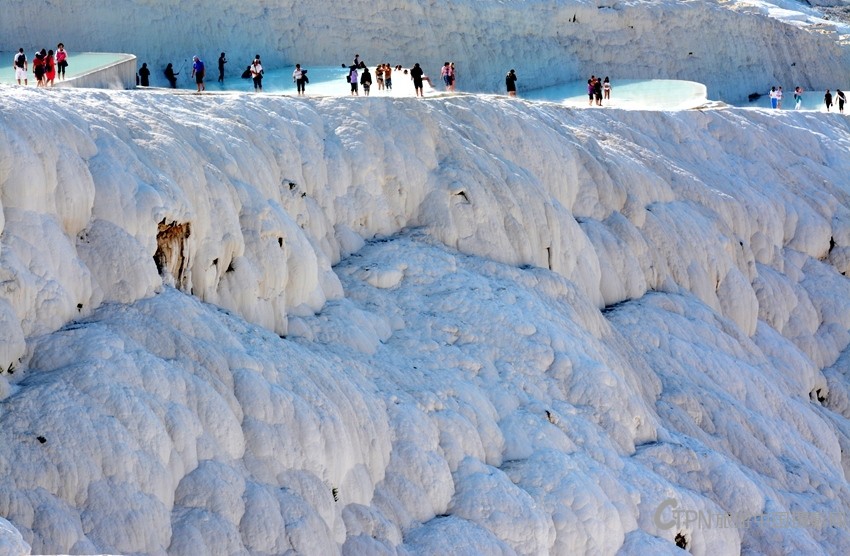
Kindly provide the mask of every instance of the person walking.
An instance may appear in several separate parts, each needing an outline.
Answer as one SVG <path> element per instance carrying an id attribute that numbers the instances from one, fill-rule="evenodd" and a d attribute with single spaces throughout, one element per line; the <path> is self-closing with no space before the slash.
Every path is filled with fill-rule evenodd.
<path id="1" fill-rule="evenodd" d="M 827 112 L 829 112 L 832 105 L 832 96 L 829 89 L 827 89 L 825 94 L 824 97 L 824 101 L 826 108 Z"/>
<path id="2" fill-rule="evenodd" d="M 355 64 L 349 67 L 348 81 L 350 84 L 350 94 L 352 95 L 359 96 L 358 83 L 359 73 L 358 75 L 359 59 L 359 53 L 355 59 Z"/>
<path id="3" fill-rule="evenodd" d="M 392 90 L 392 69 L 389 63 L 384 63 L 384 83 L 386 90 Z"/>
<path id="4" fill-rule="evenodd" d="M 505 78 L 506 87 L 508 96 L 512 97 L 516 97 L 516 82 L 518 78 L 516 74 L 515 69 L 510 69 Z"/>
<path id="5" fill-rule="evenodd" d="M 445 91 L 450 91 L 451 87 L 450 62 L 446 61 L 441 69 L 441 77 L 445 86 Z"/>
<path id="6" fill-rule="evenodd" d="M 453 92 L 455 91 L 456 74 L 455 63 L 451 61 L 449 69 L 450 75 L 450 85 L 449 90 Z"/>
<path id="7" fill-rule="evenodd" d="M 47 53 L 45 60 L 45 85 L 53 86 L 56 74 L 56 69 L 54 52 L 51 48 Z"/>
<path id="8" fill-rule="evenodd" d="M 802 108 L 803 92 L 804 92 L 803 87 L 797 86 L 794 92 L 795 106 L 795 110 L 799 110 Z"/>
<path id="9" fill-rule="evenodd" d="M 370 72 L 368 68 L 364 64 L 362 74 L 360 77 L 360 83 L 363 88 L 365 96 L 369 96 L 371 84 L 372 84 L 372 77 Z"/>
<path id="10" fill-rule="evenodd" d="M 413 68 L 410 71 L 410 75 L 414 85 L 416 96 L 420 97 L 424 96 L 423 89 L 423 77 L 424 73 L 419 63 L 415 63 Z"/>
<path id="11" fill-rule="evenodd" d="M 840 89 L 836 89 L 836 97 L 839 111 L 842 115 L 844 111 L 844 105 L 846 101 L 845 94 Z"/>
<path id="12" fill-rule="evenodd" d="M 218 80 L 219 84 L 224 82 L 224 67 L 227 62 L 226 56 L 225 52 L 221 52 L 220 56 L 218 60 L 218 67 L 219 73 Z"/>
<path id="13" fill-rule="evenodd" d="M 150 85 L 149 79 L 150 75 L 150 71 L 148 67 L 147 68 L 147 63 L 143 63 L 141 68 L 139 70 L 140 85 L 146 87 Z"/>
<path id="14" fill-rule="evenodd" d="M 594 92 L 595 104 L 598 106 L 602 106 L 603 92 L 603 88 L 601 79 L 596 78 L 594 85 Z"/>
<path id="15" fill-rule="evenodd" d="M 33 63 L 32 62 L 33 71 L 36 82 L 36 86 L 40 87 L 44 86 L 45 60 L 44 59 L 46 56 L 46 51 L 43 55 L 40 51 L 37 51 L 34 56 Z"/>
<path id="16" fill-rule="evenodd" d="M 64 47 L 64 43 L 60 43 L 57 45 L 56 58 L 57 70 L 57 74 L 60 80 L 64 80 L 65 76 L 65 71 L 68 66 L 68 54 Z"/>
<path id="17" fill-rule="evenodd" d="M 251 75 L 253 82 L 255 92 L 259 92 L 263 89 L 262 85 L 262 81 L 264 74 L 264 70 L 260 59 L 258 55 L 253 61 L 251 65 Z"/>
<path id="18" fill-rule="evenodd" d="M 193 59 L 192 72 L 192 76 L 195 78 L 197 86 L 197 92 L 205 91 L 204 77 L 205 71 L 205 67 L 203 62 L 198 56 L 194 56 Z"/>
<path id="19" fill-rule="evenodd" d="M 23 79 L 23 84 L 24 86 L 28 85 L 28 65 L 26 56 L 23 48 L 20 48 L 18 52 L 14 57 L 13 62 L 13 67 L 15 71 L 15 78 L 20 86 Z"/>

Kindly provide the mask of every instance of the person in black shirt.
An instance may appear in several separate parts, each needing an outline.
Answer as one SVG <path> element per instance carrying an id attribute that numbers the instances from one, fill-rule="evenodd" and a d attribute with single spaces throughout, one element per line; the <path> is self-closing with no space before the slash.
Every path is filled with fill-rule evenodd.
<path id="1" fill-rule="evenodd" d="M 146 63 L 143 63 L 141 68 L 139 69 L 140 85 L 147 87 L 150 85 L 149 81 L 150 71 L 148 68 Z"/>
<path id="2" fill-rule="evenodd" d="M 506 75 L 505 79 L 507 92 L 508 95 L 514 97 L 516 96 L 516 86 L 517 76 L 515 70 L 511 69 Z"/>
<path id="3" fill-rule="evenodd" d="M 224 52 L 222 52 L 218 60 L 218 67 L 219 73 L 218 82 L 223 83 L 224 79 L 224 66 L 227 62 L 226 57 Z"/>

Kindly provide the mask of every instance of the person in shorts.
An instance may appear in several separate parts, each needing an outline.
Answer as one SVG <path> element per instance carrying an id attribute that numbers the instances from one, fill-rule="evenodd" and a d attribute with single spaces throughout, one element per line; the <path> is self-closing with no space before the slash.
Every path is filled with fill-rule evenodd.
<path id="1" fill-rule="evenodd" d="M 23 48 L 20 48 L 18 52 L 14 57 L 13 62 L 13 67 L 15 71 L 15 78 L 20 86 L 23 79 L 23 85 L 28 85 L 27 64 L 27 59 Z"/>
<path id="2" fill-rule="evenodd" d="M 193 56 L 192 74 L 196 81 L 197 87 L 197 92 L 205 91 L 204 77 L 205 71 L 205 67 L 203 63 L 198 56 Z"/>
<path id="3" fill-rule="evenodd" d="M 64 47 L 64 43 L 58 43 L 55 58 L 57 70 L 57 76 L 64 81 L 66 68 L 68 67 L 68 61 L 67 63 L 68 54 Z"/>

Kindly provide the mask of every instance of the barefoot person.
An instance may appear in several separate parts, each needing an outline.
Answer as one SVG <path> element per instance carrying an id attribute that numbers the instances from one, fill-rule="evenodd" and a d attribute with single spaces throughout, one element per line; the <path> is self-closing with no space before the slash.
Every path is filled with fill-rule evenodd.
<path id="1" fill-rule="evenodd" d="M 423 77 L 424 73 L 419 63 L 415 63 L 413 68 L 410 71 L 410 75 L 414 85 L 416 96 L 420 97 L 424 96 L 423 91 Z"/>
<path id="2" fill-rule="evenodd" d="M 28 77 L 27 73 L 28 69 L 27 64 L 27 59 L 23 48 L 20 48 L 18 53 L 15 56 L 13 60 L 13 67 L 15 71 L 15 76 L 18 84 L 21 85 L 21 81 L 23 80 L 23 85 L 28 85 Z"/>

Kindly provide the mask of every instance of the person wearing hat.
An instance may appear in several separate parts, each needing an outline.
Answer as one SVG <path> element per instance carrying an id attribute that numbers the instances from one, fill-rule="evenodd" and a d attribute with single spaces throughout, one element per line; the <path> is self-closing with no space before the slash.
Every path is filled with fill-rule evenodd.
<path id="1" fill-rule="evenodd" d="M 205 90 L 204 79 L 204 75 L 205 71 L 204 64 L 199 58 L 198 56 L 194 56 L 193 59 L 192 72 L 192 76 L 195 78 L 198 92 Z"/>

